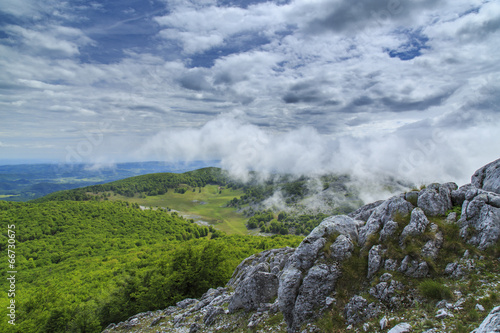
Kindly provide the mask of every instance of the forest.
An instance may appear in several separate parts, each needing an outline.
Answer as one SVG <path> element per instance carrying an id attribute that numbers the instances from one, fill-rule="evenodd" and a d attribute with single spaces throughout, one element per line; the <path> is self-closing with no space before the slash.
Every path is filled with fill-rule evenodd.
<path id="1" fill-rule="evenodd" d="M 39 203 L 20 203 L 0 201 L 0 214 L 2 237 L 0 248 L 2 258 L 7 258 L 7 225 L 16 225 L 15 264 L 17 272 L 15 301 L 17 306 L 16 326 L 11 326 L 2 320 L 0 332 L 99 332 L 110 323 L 124 320 L 132 315 L 140 312 L 164 308 L 186 297 L 200 297 L 207 289 L 225 285 L 240 260 L 266 249 L 298 245 L 302 237 L 288 236 L 260 237 L 250 236 L 229 236 L 210 227 L 202 226 L 162 209 L 152 210 L 143 210 L 136 204 L 126 202 L 66 201 L 56 201 Z M 6 273 L 4 269 L 0 274 L 0 290 L 8 290 Z M 6 293 L 2 293 L 0 299 L 3 317 L 9 300 Z"/>
<path id="2" fill-rule="evenodd" d="M 290 175 L 272 175 L 266 178 L 255 172 L 249 173 L 249 179 L 244 182 L 231 178 L 227 172 L 219 168 L 209 167 L 179 174 L 175 173 L 158 173 L 133 177 L 109 183 L 53 193 L 33 201 L 41 202 L 67 200 L 84 201 L 114 200 L 114 196 L 121 195 L 120 199 L 133 202 L 137 199 L 159 198 L 167 193 L 201 192 L 201 189 L 207 185 L 217 185 L 223 188 L 243 191 L 243 195 L 228 200 L 224 206 L 232 208 L 241 216 L 246 218 L 246 226 L 250 231 L 258 228 L 261 233 L 286 235 L 284 234 L 306 235 L 327 216 L 338 214 L 347 214 L 362 205 L 362 201 L 358 198 L 357 193 L 346 185 L 351 179 L 345 175 L 323 175 L 315 178 L 303 176 L 294 178 Z M 330 197 L 322 210 L 315 210 L 302 203 L 305 198 L 317 196 L 328 192 Z M 282 207 L 272 207 L 264 203 L 276 193 L 280 193 L 282 200 Z M 166 197 L 164 206 L 176 209 Z M 141 200 L 142 204 L 146 204 L 149 200 Z M 326 200 L 324 195 L 320 200 Z"/>

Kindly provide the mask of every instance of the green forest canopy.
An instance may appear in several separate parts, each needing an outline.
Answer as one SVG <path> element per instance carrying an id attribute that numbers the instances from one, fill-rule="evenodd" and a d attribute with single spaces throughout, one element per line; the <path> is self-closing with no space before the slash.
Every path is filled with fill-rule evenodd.
<path id="1" fill-rule="evenodd" d="M 187 297 L 198 297 L 210 287 L 221 286 L 225 284 L 240 261 L 252 254 L 266 249 L 288 246 L 297 246 L 302 238 L 290 236 L 260 237 L 246 236 L 227 236 L 211 228 L 204 227 L 162 210 L 140 210 L 138 206 L 124 202 L 82 202 L 68 201 L 37 203 L 17 203 L 0 201 L 0 211 L 2 234 L 0 249 L 3 258 L 7 258 L 7 225 L 16 224 L 16 265 L 17 275 L 16 296 L 17 314 L 15 328 L 1 320 L 0 332 L 99 332 L 110 323 L 122 321 L 135 313 L 163 308 Z M 7 290 L 6 270 L 0 273 L 0 289 Z M 5 293 L 0 296 L 0 305 L 4 314 L 9 299 Z"/>

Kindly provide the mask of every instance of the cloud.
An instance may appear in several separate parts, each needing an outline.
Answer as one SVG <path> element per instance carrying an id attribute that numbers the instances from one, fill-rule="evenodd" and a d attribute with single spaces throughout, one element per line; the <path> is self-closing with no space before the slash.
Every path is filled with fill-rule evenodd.
<path id="1" fill-rule="evenodd" d="M 150 157 L 167 161 L 204 159 L 209 160 L 220 160 L 220 165 L 242 179 L 248 171 L 253 170 L 266 174 L 277 173 L 289 173 L 299 175 L 312 175 L 332 172 L 349 174 L 372 185 L 381 184 L 377 180 L 391 177 L 418 185 L 436 181 L 440 182 L 455 181 L 461 185 L 466 182 L 472 173 L 490 158 L 495 140 L 500 139 L 500 134 L 495 133 L 495 128 L 499 125 L 498 121 L 484 127 L 482 134 L 476 136 L 473 129 L 462 130 L 463 136 L 458 132 L 445 127 L 433 128 L 429 123 L 418 126 L 407 126 L 387 135 L 358 137 L 354 136 L 326 137 L 311 127 L 302 127 L 283 133 L 272 133 L 256 126 L 246 123 L 234 116 L 221 116 L 197 129 L 173 130 L 160 133 L 146 142 L 140 149 L 141 158 Z M 482 149 L 477 146 L 486 141 L 491 142 Z"/>
<path id="2" fill-rule="evenodd" d="M 89 161 L 125 161 L 129 159 L 221 159 L 226 167 L 236 171 L 252 169 L 265 171 L 308 172 L 353 170 L 358 174 L 374 172 L 395 174 L 411 180 L 460 178 L 466 171 L 499 156 L 490 143 L 497 139 L 493 128 L 497 124 L 500 89 L 497 78 L 500 71 L 498 33 L 499 3 L 474 0 L 401 2 L 400 9 L 396 0 L 350 2 L 339 0 L 254 1 L 233 3 L 226 1 L 176 1 L 122 2 L 75 6 L 60 1 L 40 2 L 24 0 L 20 2 L 4 1 L 0 7 L 5 21 L 0 46 L 0 113 L 2 121 L 1 142 L 22 144 L 12 156 L 53 156 L 64 162 L 68 146 L 76 150 L 87 142 L 87 134 L 99 132 L 102 123 L 109 124 L 99 145 L 92 145 L 91 153 L 81 157 Z M 436 130 L 455 140 L 437 144 L 436 152 L 422 158 L 418 142 L 425 146 Z M 50 147 L 41 152 L 24 145 L 26 140 Z M 409 168 L 414 175 L 406 175 Z"/>

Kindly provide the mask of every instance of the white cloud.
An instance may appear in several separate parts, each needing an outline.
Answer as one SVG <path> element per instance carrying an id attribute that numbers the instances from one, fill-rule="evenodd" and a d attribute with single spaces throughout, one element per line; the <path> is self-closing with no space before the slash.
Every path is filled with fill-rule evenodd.
<path id="1" fill-rule="evenodd" d="M 74 8 L 57 1 L 41 5 L 27 2 L 25 10 L 8 0 L 0 9 L 19 18 L 16 24 L 3 25 L 9 38 L 0 39 L 0 81 L 4 94 L 0 96 L 1 142 L 27 137 L 35 142 L 51 137 L 52 154 L 64 160 L 65 146 L 75 147 L 105 122 L 110 124 L 100 145 L 93 148 L 88 160 L 105 161 L 107 155 L 114 161 L 136 158 L 181 159 L 222 159 L 224 166 L 236 172 L 254 168 L 262 171 L 317 172 L 325 170 L 353 170 L 358 174 L 376 172 L 397 174 L 415 181 L 461 179 L 473 168 L 498 157 L 495 147 L 500 87 L 498 83 L 500 43 L 497 24 L 500 12 L 498 3 L 466 0 L 401 2 L 401 10 L 390 12 L 391 1 L 298 1 L 285 4 L 276 0 L 244 7 L 218 6 L 216 1 L 167 1 L 168 14 L 151 20 L 149 35 L 140 35 L 136 44 L 128 42 L 121 50 L 118 36 L 105 29 L 93 39 L 88 36 L 103 25 L 93 23 L 92 9 L 103 15 L 115 15 L 104 6 Z M 418 142 L 426 143 L 436 129 L 452 139 L 443 143 L 421 163 Z M 110 22 L 115 30 L 123 26 L 121 15 Z M 138 18 L 154 17 L 158 12 L 142 13 L 134 7 Z M 82 12 L 90 15 L 81 17 L 77 26 L 69 19 Z M 127 24 L 145 23 L 134 16 Z M 409 162 L 412 170 L 410 177 L 403 171 Z M 99 41 L 102 36 L 111 38 L 115 44 Z M 239 111 L 236 119 L 223 115 Z M 397 57 L 410 49 L 416 54 Z M 103 62 L 92 52 L 105 54 Z M 125 4 L 122 11 L 132 12 Z M 58 15 L 46 15 L 57 9 Z M 31 23 L 23 19 L 33 15 Z M 142 155 L 130 154 L 142 149 Z"/>

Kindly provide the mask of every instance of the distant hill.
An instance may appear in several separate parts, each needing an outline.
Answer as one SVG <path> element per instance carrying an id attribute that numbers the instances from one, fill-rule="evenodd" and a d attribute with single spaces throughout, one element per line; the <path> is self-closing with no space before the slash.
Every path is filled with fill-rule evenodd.
<path id="1" fill-rule="evenodd" d="M 134 162 L 132 163 L 120 163 L 112 165 L 66 164 L 33 164 L 11 165 L 0 165 L 0 199 L 8 201 L 26 201 L 35 199 L 57 191 L 72 189 L 97 184 L 105 183 L 134 176 L 159 172 L 183 172 L 196 169 L 207 166 L 207 162 L 176 163 L 154 162 Z M 217 162 L 210 162 L 212 166 Z"/>
<path id="2" fill-rule="evenodd" d="M 165 193 L 170 189 L 176 189 L 181 185 L 185 185 L 193 188 L 202 187 L 209 184 L 226 186 L 227 185 L 232 186 L 237 184 L 231 181 L 227 173 L 218 168 L 213 167 L 209 167 L 183 173 L 157 173 L 138 176 L 124 179 L 104 184 L 95 185 L 66 191 L 56 192 L 34 201 L 35 202 L 58 201 L 64 200 L 87 201 L 95 198 L 94 194 L 105 192 L 113 192 L 130 198 L 140 194 L 151 196 L 161 195 Z"/>
<path id="3" fill-rule="evenodd" d="M 209 167 L 183 173 L 157 173 L 132 177 L 108 183 L 52 193 L 32 202 L 39 202 L 72 200 L 77 201 L 122 200 L 148 207 L 162 207 L 176 210 L 202 221 L 231 234 L 261 233 L 266 234 L 287 234 L 306 235 L 327 216 L 332 215 L 349 213 L 360 207 L 363 203 L 359 198 L 356 188 L 350 186 L 351 178 L 346 175 L 299 176 L 287 175 L 271 175 L 266 178 L 252 171 L 246 181 L 235 180 L 225 171 L 219 168 Z"/>

